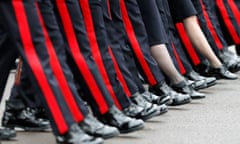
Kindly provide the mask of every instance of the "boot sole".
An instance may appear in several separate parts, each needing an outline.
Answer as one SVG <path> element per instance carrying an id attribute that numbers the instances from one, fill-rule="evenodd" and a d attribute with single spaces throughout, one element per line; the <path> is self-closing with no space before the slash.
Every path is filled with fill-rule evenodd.
<path id="1" fill-rule="evenodd" d="M 14 134 L 13 134 L 6 136 L 0 136 L 0 140 L 8 140 L 16 137 L 17 136 L 15 132 Z"/>
<path id="2" fill-rule="evenodd" d="M 144 124 L 140 124 L 142 125 L 139 125 L 130 129 L 126 130 L 119 130 L 121 134 L 124 134 L 137 131 L 143 129 L 144 128 Z"/>
<path id="3" fill-rule="evenodd" d="M 160 115 L 160 111 L 156 110 L 157 111 L 154 111 L 148 115 L 140 118 L 143 119 L 141 120 L 146 121 L 156 116 Z"/>
<path id="4" fill-rule="evenodd" d="M 213 86 L 217 84 L 217 82 L 216 81 L 212 81 L 214 82 L 207 83 L 206 87 L 200 88 L 198 89 L 194 89 L 196 90 L 205 89 Z"/>
<path id="5" fill-rule="evenodd" d="M 183 101 L 179 103 L 176 103 L 174 102 L 168 106 L 178 106 L 190 103 L 191 101 L 191 99 L 188 100 L 184 101 Z"/>
<path id="6" fill-rule="evenodd" d="M 117 133 L 112 133 L 107 135 L 103 135 L 93 134 L 87 133 L 90 135 L 95 137 L 99 137 L 105 139 L 109 139 L 117 136 L 121 133 L 119 132 L 115 132 Z"/>
<path id="7" fill-rule="evenodd" d="M 203 99 L 207 97 L 205 96 L 196 96 L 194 97 L 190 97 L 194 100 Z"/>
<path id="8" fill-rule="evenodd" d="M 50 127 L 46 127 L 36 128 L 28 127 L 24 127 L 20 125 L 6 125 L 4 126 L 12 129 L 19 128 L 24 130 L 25 131 L 29 131 L 36 132 L 41 131 L 39 132 L 43 131 L 47 131 L 50 130 Z"/>

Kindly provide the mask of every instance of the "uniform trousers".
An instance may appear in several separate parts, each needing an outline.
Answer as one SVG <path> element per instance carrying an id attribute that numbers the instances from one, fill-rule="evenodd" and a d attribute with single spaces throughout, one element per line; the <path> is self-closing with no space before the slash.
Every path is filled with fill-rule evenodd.
<path id="1" fill-rule="evenodd" d="M 151 57 L 149 43 L 146 30 L 144 26 L 144 24 L 142 20 L 141 13 L 138 6 L 137 1 L 133 0 L 120 0 L 120 8 L 122 16 L 122 19 L 130 47 L 133 52 L 134 56 L 136 60 L 136 64 L 141 75 L 143 76 L 150 86 L 154 86 L 158 84 L 165 79 L 155 60 Z"/>
<path id="2" fill-rule="evenodd" d="M 91 107 L 95 115 L 98 116 L 105 114 L 114 104 L 110 94 L 106 87 L 100 72 L 93 57 L 92 52 L 90 45 L 90 42 L 87 36 L 86 27 L 85 28 L 82 12 L 79 5 L 78 0 L 54 0 L 55 7 L 55 11 L 59 21 L 58 21 L 65 39 L 64 40 L 66 45 L 66 49 L 68 54 L 68 64 L 69 64 L 74 76 L 75 82 L 80 85 L 80 89 L 83 95 L 83 99 L 86 100 Z"/>
<path id="3" fill-rule="evenodd" d="M 240 0 L 234 0 L 234 2 L 236 5 L 239 11 L 240 9 Z"/>
<path id="4" fill-rule="evenodd" d="M 18 53 L 17 48 L 14 44 L 13 46 L 12 43 L 8 35 L 3 28 L 1 22 L 0 32 L 0 49 L 1 53 L 0 54 L 0 69 L 1 67 L 0 76 L 0 100 L 1 102 L 2 98 L 7 81 L 9 73 L 12 67 L 15 63 L 16 58 L 18 57 Z"/>
<path id="5" fill-rule="evenodd" d="M 118 71 L 122 73 L 122 76 L 118 75 L 118 78 L 123 86 L 125 92 L 129 97 L 134 94 L 138 92 L 142 93 L 143 92 L 145 91 L 141 81 L 139 80 L 137 68 L 133 57 L 132 51 L 127 51 L 130 49 L 128 48 L 123 48 L 128 46 L 127 45 L 125 39 L 126 41 L 126 33 L 125 33 L 123 24 L 120 12 L 119 0 L 112 1 L 108 0 L 103 0 L 104 14 L 104 20 L 107 28 L 107 32 L 110 46 L 110 53 L 112 58 L 115 63 L 114 65 Z M 114 25 L 113 18 L 114 19 L 119 22 L 114 23 L 118 25 Z"/>
<path id="6" fill-rule="evenodd" d="M 138 0 L 137 0 L 139 8 L 140 9 L 143 21 L 148 35 L 149 43 L 150 46 L 162 44 L 165 44 L 169 49 L 168 48 L 171 57 L 173 60 L 175 66 L 178 67 L 178 63 L 176 59 L 175 58 L 173 51 L 170 44 L 169 46 L 169 43 L 170 41 L 165 29 L 163 22 L 162 18 L 159 11 L 158 10 L 157 5 L 155 0 L 146 1 Z M 167 23 L 165 20 L 164 22 Z M 161 49 L 158 50 L 161 51 Z"/>
<path id="7" fill-rule="evenodd" d="M 240 15 L 239 11 L 234 1 L 230 0 L 216 0 L 215 3 L 217 8 L 217 12 L 216 12 L 219 19 L 220 24 L 222 27 L 222 29 L 225 39 L 228 43 L 228 45 L 233 45 L 231 44 L 239 45 L 240 43 L 240 18 L 239 20 Z"/>
<path id="8" fill-rule="evenodd" d="M 114 65 L 113 60 L 111 56 L 109 51 L 110 49 L 109 45 L 110 43 L 108 39 L 107 33 L 107 29 L 109 29 L 109 27 L 105 24 L 104 19 L 104 7 L 103 5 L 104 1 L 86 0 L 82 0 L 80 1 L 85 1 L 85 6 L 84 3 L 80 3 L 88 35 L 89 40 L 91 44 L 91 48 L 92 50 L 93 56 L 104 79 L 105 84 L 106 84 L 111 95 L 114 100 L 115 103 L 120 109 L 128 107 L 130 105 L 130 101 L 128 97 L 129 96 L 123 88 L 125 88 L 120 77 L 123 77 L 123 73 L 117 69 Z"/>
<path id="9" fill-rule="evenodd" d="M 175 24 L 177 30 L 180 38 L 183 44 L 190 61 L 191 62 L 193 66 L 196 66 L 198 65 L 203 61 L 207 59 L 205 58 L 196 50 L 191 41 L 188 35 L 182 22 L 180 22 Z"/>
<path id="10" fill-rule="evenodd" d="M 156 4 L 158 8 L 160 14 L 162 18 L 164 26 L 169 38 L 169 44 L 167 45 L 169 50 L 170 54 L 174 56 L 177 61 L 178 65 L 177 67 L 180 73 L 183 74 L 187 73 L 193 70 L 193 69 L 189 61 L 189 59 L 186 55 L 186 52 L 182 43 L 179 38 L 179 36 L 176 29 L 174 21 L 171 14 L 169 5 L 167 0 L 156 0 Z M 188 16 L 187 12 L 185 12 L 185 16 Z M 178 21 L 180 18 L 179 16 Z M 174 54 L 171 54 L 172 53 Z"/>
<path id="11" fill-rule="evenodd" d="M 9 101 L 10 103 L 13 102 L 21 103 L 24 107 L 23 108 L 29 107 L 34 109 L 35 108 L 42 108 L 43 106 L 41 102 L 42 101 L 39 101 L 37 96 L 35 92 L 31 82 L 29 78 L 25 69 L 26 66 L 23 65 L 21 69 L 20 79 L 19 83 L 15 83 L 11 90 L 11 95 L 10 93 Z"/>
<path id="12" fill-rule="evenodd" d="M 194 5 L 198 13 L 198 17 L 199 23 L 210 45 L 217 56 L 219 56 L 219 50 L 220 50 L 227 47 L 227 44 L 223 36 L 219 22 L 217 18 L 216 13 L 215 2 L 210 0 L 192 0 L 192 2 Z"/>
<path id="13" fill-rule="evenodd" d="M 194 65 L 198 65 L 204 58 L 196 51 L 191 42 L 188 36 L 182 23 L 182 21 L 186 18 L 197 15 L 197 12 L 191 0 L 182 0 L 178 1 L 174 0 L 167 0 L 167 2 L 165 1 L 164 0 L 163 5 L 167 5 L 164 7 L 169 7 L 169 9 L 165 8 L 166 9 L 165 11 L 167 14 L 171 24 L 172 23 L 175 25 L 175 30 L 173 30 L 178 32 L 178 36 L 180 39 L 182 43 L 182 44 L 180 47 L 186 52 L 189 62 Z M 172 15 L 172 19 L 171 21 L 171 17 Z M 170 14 L 169 12 L 170 10 Z"/>
<path id="14" fill-rule="evenodd" d="M 75 89 L 73 80 L 72 79 L 72 75 L 65 61 L 65 54 L 63 41 L 60 33 L 49 1 L 42 1 L 37 5 L 36 1 L 29 0 L 19 1 L 11 0 L 13 1 L 0 1 L 0 21 L 1 29 L 6 35 L 4 41 L 9 39 L 16 47 L 11 47 L 7 49 L 1 50 L 1 55 L 6 56 L 10 49 L 13 48 L 11 52 L 18 50 L 19 53 L 22 57 L 27 67 L 26 69 L 32 82 L 37 94 L 39 98 L 43 100 L 43 103 L 49 115 L 54 132 L 57 135 L 66 133 L 71 125 L 74 123 L 78 123 L 83 120 L 84 116 L 89 112 L 79 97 Z M 52 30 L 47 32 L 46 27 L 50 28 Z M 15 58 L 11 57 L 5 57 L 10 60 Z M 3 69 L 10 66 L 11 65 L 5 65 Z M 59 43 L 55 46 L 52 42 Z"/>

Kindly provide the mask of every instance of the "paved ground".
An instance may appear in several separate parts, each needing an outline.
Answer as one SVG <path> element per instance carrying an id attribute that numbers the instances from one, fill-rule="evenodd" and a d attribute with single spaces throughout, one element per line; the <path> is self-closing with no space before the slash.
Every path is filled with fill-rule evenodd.
<path id="1" fill-rule="evenodd" d="M 193 101 L 192 103 L 184 106 L 178 107 L 174 107 L 170 108 L 169 112 L 163 116 L 157 117 L 147 122 L 146 121 L 145 129 L 141 131 L 125 135 L 121 135 L 116 138 L 108 140 L 104 143 L 109 144 L 177 144 L 240 144 L 240 84 L 240 80 L 231 81 L 219 80 L 217 85 L 213 87 L 206 90 L 202 91 L 208 95 L 206 99 Z M 34 133 L 18 132 L 18 137 L 14 140 L 9 142 L 3 141 L 2 144 L 55 144 L 54 139 L 50 132 L 42 133 Z M 240 76 L 240 72 L 238 75 Z"/>

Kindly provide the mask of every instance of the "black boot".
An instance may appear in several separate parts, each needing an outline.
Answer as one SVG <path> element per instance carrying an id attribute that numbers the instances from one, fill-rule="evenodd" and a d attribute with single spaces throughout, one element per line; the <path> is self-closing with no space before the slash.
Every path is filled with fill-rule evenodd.
<path id="1" fill-rule="evenodd" d="M 142 120 L 138 120 L 133 118 L 131 118 L 125 115 L 118 109 L 114 106 L 112 106 L 107 113 L 102 116 L 98 117 L 100 121 L 104 123 L 104 124 L 108 124 L 108 125 L 116 127 L 120 132 L 121 133 L 127 133 L 142 129 L 144 128 L 144 122 Z"/>
<path id="2" fill-rule="evenodd" d="M 73 124 L 69 129 L 67 133 L 65 135 L 61 136 L 57 136 L 56 138 L 57 144 L 103 144 L 103 139 L 101 138 L 97 138 L 90 136 L 83 131 L 77 124 Z"/>
<path id="3" fill-rule="evenodd" d="M 204 61 L 202 62 L 198 65 L 196 67 L 196 71 L 201 75 L 209 77 L 215 77 L 217 79 L 227 79 L 232 80 L 237 79 L 237 75 L 236 75 L 232 73 L 223 65 L 221 67 L 217 68 L 212 68 L 209 63 L 208 61 Z"/>
<path id="4" fill-rule="evenodd" d="M 211 68 L 208 73 L 209 73 L 209 75 L 216 77 L 218 79 L 224 79 L 233 80 L 238 79 L 237 75 L 234 74 L 227 70 L 228 69 L 224 66 L 219 67 L 221 68 Z"/>
<path id="5" fill-rule="evenodd" d="M 171 101 L 168 105 L 174 106 L 186 104 L 191 102 L 191 98 L 190 95 L 186 94 L 182 94 L 175 91 L 171 88 L 163 81 L 157 85 L 153 87 L 149 87 L 149 91 L 155 94 L 156 95 L 163 96 L 167 97 L 165 96 L 169 96 L 171 97 Z"/>
<path id="6" fill-rule="evenodd" d="M 143 108 L 143 112 L 142 110 L 143 115 L 145 115 L 145 117 L 141 117 L 143 118 L 141 119 L 145 121 L 151 118 L 160 114 L 160 110 L 159 112 L 157 105 L 149 102 L 143 98 L 143 97 L 140 93 L 136 93 L 132 95 L 131 98 L 132 102 L 139 106 Z"/>
<path id="7" fill-rule="evenodd" d="M 182 81 L 177 84 L 172 85 L 172 88 L 176 91 L 180 93 L 187 94 L 189 94 L 190 95 L 192 99 L 200 99 L 205 98 L 205 94 L 203 94 L 194 90 L 192 87 L 188 86 L 185 80 Z"/>
<path id="8" fill-rule="evenodd" d="M 6 140 L 16 137 L 16 131 L 8 128 L 0 128 L 0 140 Z"/>
<path id="9" fill-rule="evenodd" d="M 105 139 L 114 137 L 120 134 L 119 133 L 119 132 L 117 128 L 109 126 L 103 124 L 99 121 L 89 114 L 89 115 L 86 116 L 83 121 L 79 124 L 80 128 L 82 128 L 82 130 L 88 134 L 95 137 L 101 137 Z"/>
<path id="10" fill-rule="evenodd" d="M 191 87 L 195 90 L 203 89 L 207 87 L 207 84 L 205 80 L 196 80 L 198 81 L 193 80 L 189 80 L 189 79 L 185 77 L 185 78 L 187 85 Z"/>
<path id="11" fill-rule="evenodd" d="M 220 50 L 219 56 L 221 60 L 226 67 L 229 71 L 234 73 L 240 71 L 240 60 L 238 56 L 227 48 L 224 48 L 221 52 Z"/>
<path id="12" fill-rule="evenodd" d="M 143 119 L 141 118 L 146 116 L 142 113 L 144 109 L 141 107 L 137 105 L 132 102 L 131 103 L 128 107 L 122 109 L 122 112 L 127 116 L 132 117 L 130 118 Z"/>
<path id="13" fill-rule="evenodd" d="M 160 105 L 167 104 L 171 103 L 171 97 L 169 96 L 159 97 L 161 96 L 156 95 L 153 93 L 149 91 L 144 91 L 146 92 L 142 93 L 142 96 L 148 101 L 154 104 Z"/>
<path id="14" fill-rule="evenodd" d="M 4 113 L 2 121 L 2 125 L 6 127 L 12 128 L 12 129 L 16 127 L 24 129 L 26 131 L 44 131 L 49 129 L 50 128 L 50 124 L 48 120 L 41 119 L 37 119 L 34 114 L 35 113 L 32 113 L 31 109 L 27 108 L 23 109 L 19 107 L 23 107 L 12 101 L 10 102 L 7 101 L 6 104 L 6 109 Z"/>
<path id="15" fill-rule="evenodd" d="M 210 87 L 215 85 L 216 83 L 216 78 L 214 77 L 206 77 L 202 76 L 196 72 L 194 71 L 192 71 L 185 74 L 185 76 L 190 80 L 197 81 L 204 80 L 206 82 L 206 86 L 201 88 L 201 89 Z M 194 88 L 197 90 L 200 88 Z"/>

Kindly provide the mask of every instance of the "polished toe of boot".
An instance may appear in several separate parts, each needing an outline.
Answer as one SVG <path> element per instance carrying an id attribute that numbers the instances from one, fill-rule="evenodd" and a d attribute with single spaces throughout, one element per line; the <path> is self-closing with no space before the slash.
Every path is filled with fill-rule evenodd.
<path id="1" fill-rule="evenodd" d="M 6 128 L 0 128 L 0 140 L 6 140 L 16 137 L 16 131 L 12 129 Z"/>
<path id="2" fill-rule="evenodd" d="M 119 110 L 114 106 L 112 106 L 107 113 L 100 117 L 99 116 L 99 120 L 105 124 L 107 124 L 114 127 L 119 128 L 117 129 L 121 132 L 119 133 L 127 133 L 139 130 L 144 128 L 144 122 L 142 120 L 134 119 L 136 118 L 131 118 L 125 115 Z"/>
<path id="3" fill-rule="evenodd" d="M 170 96 L 166 96 L 162 97 L 158 96 L 151 92 L 147 91 L 143 92 L 145 93 L 142 93 L 142 95 L 147 101 L 152 103 L 155 104 L 160 105 L 167 104 L 171 103 L 171 97 Z"/>
<path id="4" fill-rule="evenodd" d="M 67 133 L 61 136 L 57 136 L 56 138 L 57 144 L 103 144 L 103 139 L 101 138 L 97 138 L 90 136 L 83 131 L 77 124 L 73 124 L 69 129 Z"/>
<path id="5" fill-rule="evenodd" d="M 105 139 L 114 137 L 119 135 L 119 132 L 117 128 L 105 125 L 96 119 L 92 116 L 91 115 L 87 115 L 81 123 L 79 123 L 80 128 L 86 133 L 92 136 L 97 137 L 101 137 Z"/>
<path id="6" fill-rule="evenodd" d="M 238 78 L 237 75 L 234 74 L 227 70 L 227 68 L 223 66 L 219 67 L 221 68 L 212 68 L 209 70 L 209 74 L 210 74 L 217 78 L 218 79 L 225 79 L 234 80 Z"/>
<path id="7" fill-rule="evenodd" d="M 162 115 L 168 112 L 168 106 L 165 104 L 161 104 L 163 105 L 158 105 L 158 109 L 160 113 L 160 115 Z"/>
<path id="8" fill-rule="evenodd" d="M 187 79 L 186 81 L 188 86 L 192 87 L 195 91 L 196 90 L 203 89 L 207 87 L 207 84 L 205 80 L 195 80 L 197 81 Z"/>
<path id="9" fill-rule="evenodd" d="M 15 111 L 8 110 L 4 112 L 4 115 L 2 121 L 2 125 L 6 127 L 14 129 L 16 127 L 24 129 L 26 131 L 42 131 L 49 130 L 50 126 L 50 124 L 48 120 L 41 119 L 37 119 L 33 113 L 27 109 L 24 109 L 20 111 L 19 112 Z"/>
<path id="10" fill-rule="evenodd" d="M 192 99 L 201 99 L 206 97 L 205 94 L 203 94 L 194 90 L 192 87 L 188 86 L 185 80 L 182 81 L 177 84 L 172 85 L 172 88 L 176 91 L 180 93 L 187 94 L 189 94 L 190 95 Z"/>
<path id="11" fill-rule="evenodd" d="M 150 119 L 155 116 L 159 115 L 160 113 L 157 107 L 158 106 L 154 104 L 149 102 L 143 98 L 143 97 L 140 93 L 136 93 L 132 95 L 131 98 L 132 102 L 139 106 L 143 108 L 142 115 L 145 115 L 145 117 L 142 117 L 142 120 L 146 121 L 146 120 Z"/>

